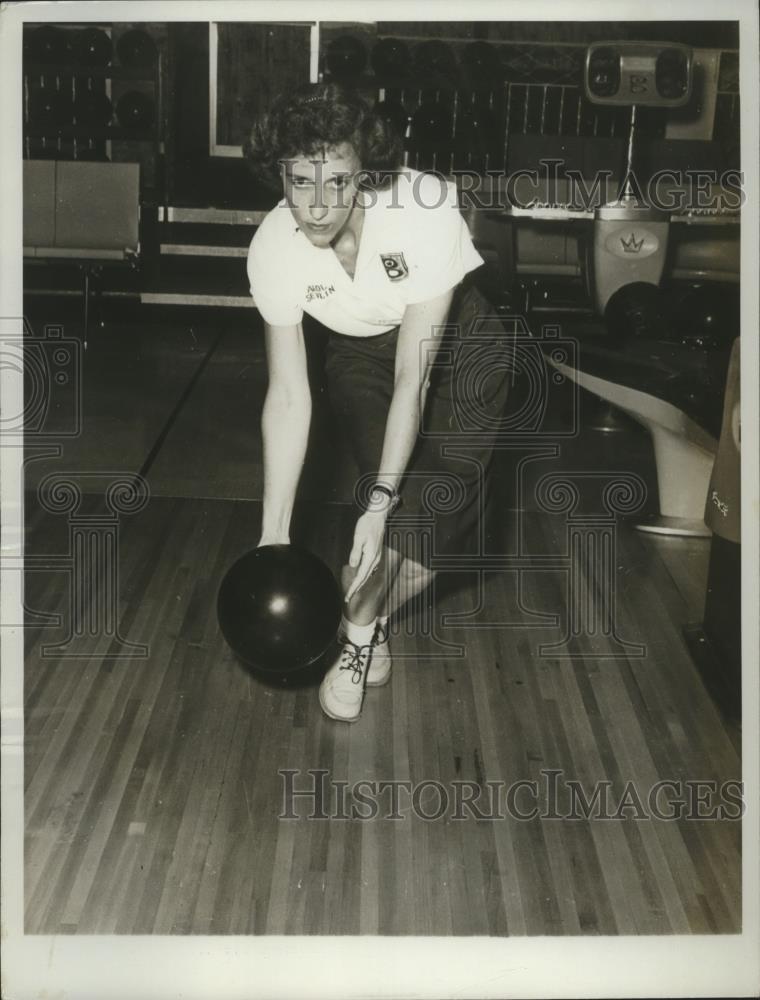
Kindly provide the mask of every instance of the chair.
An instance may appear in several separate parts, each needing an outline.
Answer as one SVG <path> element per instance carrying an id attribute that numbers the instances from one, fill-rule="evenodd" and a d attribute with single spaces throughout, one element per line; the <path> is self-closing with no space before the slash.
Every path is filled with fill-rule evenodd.
<path id="1" fill-rule="evenodd" d="M 29 160 L 24 162 L 23 251 L 25 257 L 48 261 L 74 261 L 84 274 L 84 341 L 86 346 L 89 327 L 89 303 L 92 278 L 100 276 L 103 267 L 109 264 L 137 266 L 140 253 L 139 229 L 140 219 L 140 166 L 136 163 L 105 163 L 66 161 L 41 161 Z"/>

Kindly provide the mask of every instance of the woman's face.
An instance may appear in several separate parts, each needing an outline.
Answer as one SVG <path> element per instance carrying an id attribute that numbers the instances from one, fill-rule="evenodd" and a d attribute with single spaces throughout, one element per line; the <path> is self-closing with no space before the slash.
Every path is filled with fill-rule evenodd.
<path id="1" fill-rule="evenodd" d="M 328 247 L 345 227 L 353 210 L 357 194 L 356 180 L 360 167 L 360 162 L 352 146 L 347 142 L 325 151 L 323 155 L 315 154 L 286 161 L 284 165 L 284 189 L 286 200 L 297 223 L 309 240 L 317 247 Z"/>

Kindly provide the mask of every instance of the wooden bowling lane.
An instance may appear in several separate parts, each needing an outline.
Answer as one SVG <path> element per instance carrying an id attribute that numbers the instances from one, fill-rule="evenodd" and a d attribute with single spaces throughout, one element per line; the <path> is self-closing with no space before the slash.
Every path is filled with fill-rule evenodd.
<path id="1" fill-rule="evenodd" d="M 47 474 L 64 472 L 68 474 L 103 472 L 137 472 L 213 343 L 218 331 L 206 325 L 163 322 L 141 316 L 106 324 L 92 333 L 86 351 L 82 347 L 79 323 L 66 323 L 62 328 L 64 339 L 76 342 L 77 348 L 66 392 L 58 390 L 45 425 L 46 434 L 61 434 L 62 456 L 55 460 L 48 458 L 33 460 L 35 440 L 30 438 L 25 474 L 27 490 L 35 487 Z M 32 323 L 38 335 L 46 327 L 41 318 Z"/>
<path id="2" fill-rule="evenodd" d="M 315 686 L 283 689 L 263 685 L 237 664 L 220 637 L 215 616 L 215 593 L 226 567 L 255 541 L 260 509 L 256 503 L 152 498 L 144 511 L 123 520 L 119 601 L 122 636 L 149 646 L 147 659 L 107 659 L 112 640 L 94 635 L 79 641 L 79 658 L 42 657 L 40 643 L 60 641 L 66 632 L 67 587 L 59 572 L 29 574 L 27 600 L 36 610 L 63 614 L 60 628 L 30 628 L 26 672 L 25 900 L 27 933 L 216 934 L 528 935 L 730 933 L 740 928 L 740 826 L 734 821 L 615 818 L 519 818 L 537 803 L 546 815 L 567 805 L 565 780 L 573 779 L 590 796 L 597 782 L 609 782 L 612 808 L 629 785 L 644 799 L 657 780 L 740 780 L 736 733 L 728 728 L 707 695 L 679 634 L 684 622 L 699 619 L 708 548 L 690 540 L 682 549 L 621 526 L 618 533 L 618 635 L 647 647 L 643 658 L 599 656 L 602 638 L 577 638 L 576 658 L 538 654 L 539 643 L 556 641 L 567 614 L 567 576 L 545 567 L 524 575 L 519 588 L 515 573 L 489 573 L 481 607 L 473 584 L 441 592 L 434 607 L 435 635 L 421 635 L 401 623 L 390 685 L 368 689 L 361 721 L 349 726 L 330 721 L 319 710 Z M 349 508 L 327 504 L 305 537 L 335 569 L 350 527 Z M 27 522 L 30 552 L 61 551 L 67 535 L 60 519 L 32 511 Z M 523 539 L 536 557 L 556 550 L 561 533 L 549 514 L 527 514 Z M 313 789 L 312 772 L 326 772 L 325 817 L 316 816 L 314 796 L 285 799 L 285 770 L 300 791 Z M 535 627 L 535 611 L 556 614 L 559 625 Z M 479 808 L 456 807 L 455 788 Z M 379 783 L 396 783 L 397 807 L 391 811 L 390 791 Z M 546 783 L 560 773 L 556 802 Z M 510 812 L 504 806 L 509 786 L 515 795 Z"/>

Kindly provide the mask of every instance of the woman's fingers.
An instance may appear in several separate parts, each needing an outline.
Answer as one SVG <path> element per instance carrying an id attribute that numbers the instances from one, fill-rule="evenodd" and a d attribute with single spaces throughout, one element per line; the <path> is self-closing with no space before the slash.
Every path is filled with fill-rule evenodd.
<path id="1" fill-rule="evenodd" d="M 362 552 L 362 556 L 352 583 L 349 587 L 345 599 L 347 603 L 356 594 L 375 571 L 379 563 L 379 559 L 375 558 L 373 559 L 371 550 L 369 546 L 365 546 Z"/>

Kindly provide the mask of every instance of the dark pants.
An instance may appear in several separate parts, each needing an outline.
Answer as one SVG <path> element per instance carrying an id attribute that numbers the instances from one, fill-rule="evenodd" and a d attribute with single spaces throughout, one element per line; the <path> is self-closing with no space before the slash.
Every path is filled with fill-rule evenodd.
<path id="1" fill-rule="evenodd" d="M 495 441 L 502 432 L 511 366 L 511 343 L 488 302 L 473 285 L 463 284 L 456 291 L 444 334 L 430 341 L 430 349 L 438 348 L 430 372 L 430 385 L 417 441 L 400 488 L 403 503 L 389 523 L 387 544 L 426 566 L 436 554 L 475 555 L 480 549 L 479 537 L 485 529 L 488 474 Z M 398 327 L 374 337 L 354 337 L 331 333 L 327 344 L 326 371 L 329 396 L 335 414 L 348 436 L 361 476 L 372 478 L 379 470 L 388 410 L 392 399 Z"/>

